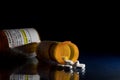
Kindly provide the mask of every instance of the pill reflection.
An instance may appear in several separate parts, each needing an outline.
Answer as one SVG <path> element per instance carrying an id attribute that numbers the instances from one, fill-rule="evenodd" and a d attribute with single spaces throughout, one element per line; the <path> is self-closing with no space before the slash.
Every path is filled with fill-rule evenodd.
<path id="1" fill-rule="evenodd" d="M 22 66 L 18 68 L 11 73 L 9 77 L 9 80 L 80 80 L 80 76 L 79 72 L 75 71 L 65 71 L 64 68 L 57 66 L 52 66 L 54 65 L 44 63 L 37 60 L 37 58 L 31 58 L 27 60 L 26 64 L 25 64 Z"/>
<path id="2" fill-rule="evenodd" d="M 38 67 L 40 67 L 38 69 L 41 79 L 42 80 L 79 80 L 80 78 L 79 72 L 77 72 L 65 71 L 62 67 L 50 65 L 51 64 L 40 63 Z"/>

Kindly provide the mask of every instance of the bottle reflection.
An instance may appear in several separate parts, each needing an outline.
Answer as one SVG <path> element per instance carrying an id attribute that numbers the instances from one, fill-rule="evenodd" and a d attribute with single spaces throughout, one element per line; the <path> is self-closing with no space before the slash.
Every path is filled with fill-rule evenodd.
<path id="1" fill-rule="evenodd" d="M 66 71 L 61 67 L 55 66 L 49 65 L 51 64 L 40 63 L 38 67 L 39 67 L 38 70 L 41 77 L 41 80 L 79 80 L 80 77 L 79 72 L 76 72 Z"/>
<path id="2" fill-rule="evenodd" d="M 11 79 L 9 80 L 40 80 L 40 75 L 38 73 L 37 68 L 38 64 L 38 60 L 35 58 L 31 58 L 27 60 L 26 64 L 22 66 L 16 70 L 11 74 L 9 78 Z"/>
<path id="3" fill-rule="evenodd" d="M 20 57 L 16 56 L 17 57 L 14 57 L 10 56 L 12 57 L 1 55 L 0 56 L 0 64 L 1 62 L 0 69 L 0 80 L 9 80 L 9 77 L 15 69 L 19 68 L 18 67 L 23 65 L 24 64 L 25 64 L 26 59 L 22 58 L 22 61 Z"/>
<path id="4" fill-rule="evenodd" d="M 75 71 L 65 71 L 62 67 L 49 64 L 44 63 L 37 60 L 37 58 L 31 58 L 29 59 L 25 62 L 26 63 L 18 67 L 13 69 L 14 70 L 10 70 L 10 72 L 8 71 L 0 71 L 0 80 L 78 80 L 80 79 L 80 75 L 79 72 Z"/>
<path id="5" fill-rule="evenodd" d="M 59 71 L 54 71 L 53 73 L 53 77 L 50 78 L 53 80 L 79 80 L 79 74 L 77 72 L 69 73 L 71 72 Z"/>

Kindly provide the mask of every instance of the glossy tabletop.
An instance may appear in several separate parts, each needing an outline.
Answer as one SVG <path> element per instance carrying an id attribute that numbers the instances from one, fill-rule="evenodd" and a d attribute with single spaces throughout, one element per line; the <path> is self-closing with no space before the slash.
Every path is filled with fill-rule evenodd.
<path id="1" fill-rule="evenodd" d="M 86 70 L 84 74 L 82 73 L 80 68 L 78 68 L 75 70 L 66 70 L 60 67 L 49 64 L 44 63 L 40 61 L 36 58 L 34 58 L 22 60 L 18 58 L 10 59 L 12 58 L 6 58 L 4 57 L 0 58 L 0 64 L 1 62 L 0 69 L 0 80 L 120 80 L 120 57 L 118 56 L 106 56 L 108 55 L 101 56 L 85 55 L 81 55 L 81 57 L 79 59 L 80 63 L 84 63 L 86 66 Z"/>

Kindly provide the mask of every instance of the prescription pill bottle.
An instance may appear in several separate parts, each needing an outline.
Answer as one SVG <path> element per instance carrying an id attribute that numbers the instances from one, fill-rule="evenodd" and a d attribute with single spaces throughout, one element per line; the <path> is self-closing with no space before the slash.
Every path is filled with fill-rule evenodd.
<path id="1" fill-rule="evenodd" d="M 63 59 L 73 60 L 71 61 L 76 62 L 79 56 L 79 50 L 77 46 L 78 45 L 76 45 L 70 41 L 65 41 L 61 42 L 55 41 L 41 41 L 41 43 L 39 43 L 37 50 L 37 54 L 38 58 L 44 61 L 45 60 L 47 61 L 51 61 L 62 64 L 65 64 L 65 60 Z"/>
<path id="2" fill-rule="evenodd" d="M 8 29 L 0 30 L 0 52 L 3 52 L 10 48 L 12 48 L 20 46 L 34 42 L 40 43 L 38 42 L 40 42 L 40 38 L 38 33 L 36 29 L 32 28 L 24 28 L 20 29 Z"/>

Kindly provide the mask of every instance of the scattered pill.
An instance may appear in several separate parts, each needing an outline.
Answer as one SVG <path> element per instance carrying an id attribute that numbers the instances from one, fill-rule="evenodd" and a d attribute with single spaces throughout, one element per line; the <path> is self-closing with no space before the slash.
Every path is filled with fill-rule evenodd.
<path id="1" fill-rule="evenodd" d="M 71 60 L 64 60 L 65 62 L 65 64 L 59 64 L 57 65 L 63 68 L 63 70 L 64 70 L 68 72 L 69 71 L 70 72 L 77 71 L 77 68 L 80 68 L 83 75 L 85 74 L 85 69 L 86 65 L 82 63 L 81 63 L 78 61 L 75 62 L 75 63 Z"/>
<path id="2" fill-rule="evenodd" d="M 71 69 L 74 68 L 70 65 L 64 65 L 64 68 L 67 68 Z"/>
<path id="3" fill-rule="evenodd" d="M 73 65 L 75 63 L 73 61 L 69 60 L 65 60 L 65 63 L 69 65 Z"/>

